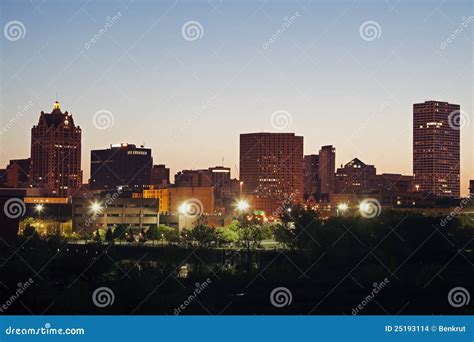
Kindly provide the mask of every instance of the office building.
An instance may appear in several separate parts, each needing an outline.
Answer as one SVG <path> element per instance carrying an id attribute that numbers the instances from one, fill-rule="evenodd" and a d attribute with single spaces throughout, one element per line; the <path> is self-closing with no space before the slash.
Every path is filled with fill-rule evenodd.
<path id="1" fill-rule="evenodd" d="M 357 158 L 354 159 L 337 169 L 335 177 L 334 193 L 358 193 L 370 190 L 376 188 L 376 168 L 372 165 L 368 165 Z"/>
<path id="2" fill-rule="evenodd" d="M 156 199 L 138 199 L 113 195 L 109 196 L 98 195 L 85 198 L 81 197 L 76 197 L 72 199 L 73 231 L 77 233 L 92 233 L 99 229 L 105 230 L 121 225 L 129 229 L 139 232 L 143 229 L 147 229 L 152 225 L 159 225 L 159 201 Z"/>
<path id="3" fill-rule="evenodd" d="M 316 154 L 304 155 L 304 195 L 306 199 L 307 198 L 312 195 L 314 199 L 319 200 L 320 194 L 319 164 L 319 155 Z"/>
<path id="4" fill-rule="evenodd" d="M 326 201 L 330 201 L 330 196 L 334 191 L 335 182 L 336 160 L 336 149 L 331 145 L 326 145 L 321 148 L 319 152 L 319 174 L 320 184 L 321 200 Z"/>
<path id="5" fill-rule="evenodd" d="M 5 186 L 12 188 L 25 188 L 30 186 L 31 158 L 23 159 L 10 160 L 9 164 L 6 169 L 5 174 Z"/>
<path id="6" fill-rule="evenodd" d="M 156 186 L 166 186 L 170 184 L 170 169 L 165 166 L 164 164 L 159 164 L 157 165 L 153 165 L 152 169 L 151 170 L 151 185 Z"/>
<path id="7" fill-rule="evenodd" d="M 450 197 L 460 197 L 460 129 L 459 124 L 460 106 L 456 104 L 451 104 L 446 102 L 432 101 L 427 101 L 423 103 L 418 103 L 413 105 L 413 165 L 414 181 L 418 191 L 432 194 L 437 196 Z"/>
<path id="8" fill-rule="evenodd" d="M 40 187 L 48 191 L 51 195 L 64 197 L 74 189 L 80 186 L 82 182 L 81 159 L 81 128 L 75 125 L 72 114 L 65 112 L 61 112 L 60 104 L 55 102 L 52 112 L 48 113 L 41 112 L 38 124 L 34 126 L 31 131 L 31 173 L 30 180 L 33 187 Z"/>
<path id="9" fill-rule="evenodd" d="M 282 203 L 287 201 L 296 202 L 303 200 L 303 185 L 304 180 L 303 169 L 303 136 L 297 136 L 293 133 L 250 133 L 240 135 L 240 179 L 243 183 L 243 191 L 245 195 L 264 199 L 266 211 L 273 211 Z"/>
<path id="10" fill-rule="evenodd" d="M 101 190 L 114 189 L 120 187 L 138 190 L 149 187 L 151 180 L 151 173 L 153 162 L 151 149 L 142 147 L 137 147 L 132 144 L 123 143 L 121 144 L 111 145 L 109 149 L 97 150 L 91 150 L 91 173 L 90 184 L 91 190 Z"/>

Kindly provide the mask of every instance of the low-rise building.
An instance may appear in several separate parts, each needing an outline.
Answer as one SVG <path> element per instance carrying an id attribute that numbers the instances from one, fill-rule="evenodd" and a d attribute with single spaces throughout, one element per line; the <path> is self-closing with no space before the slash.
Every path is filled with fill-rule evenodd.
<path id="1" fill-rule="evenodd" d="M 159 200 L 154 198 L 140 199 L 128 197 L 121 197 L 116 194 L 110 195 L 104 196 L 88 198 L 73 198 L 72 202 L 73 214 L 73 231 L 77 233 L 85 232 L 86 233 L 91 233 L 98 229 L 104 230 L 121 225 L 134 230 L 146 229 L 153 225 L 159 225 Z"/>

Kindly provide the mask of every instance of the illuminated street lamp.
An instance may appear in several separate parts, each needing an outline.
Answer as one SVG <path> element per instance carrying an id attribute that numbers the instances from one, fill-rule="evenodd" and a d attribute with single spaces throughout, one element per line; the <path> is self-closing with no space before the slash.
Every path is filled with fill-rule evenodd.
<path id="1" fill-rule="evenodd" d="M 416 184 L 418 185 L 415 185 L 416 191 L 417 193 L 419 191 L 420 185 Z"/>
<path id="2" fill-rule="evenodd" d="M 240 187 L 239 198 L 242 198 L 242 189 L 244 182 L 242 181 L 240 181 Z"/>
<path id="3" fill-rule="evenodd" d="M 35 207 L 35 211 L 37 212 L 39 217 L 41 217 L 41 213 L 43 212 L 44 208 L 43 204 L 37 204 Z"/>
<path id="4" fill-rule="evenodd" d="M 179 213 L 183 215 L 187 215 L 189 213 L 190 209 L 190 204 L 185 202 L 186 203 L 182 203 L 179 208 Z"/>
<path id="5" fill-rule="evenodd" d="M 236 205 L 238 211 L 243 212 L 247 211 L 248 210 L 250 206 L 248 202 L 244 200 L 239 200 Z"/>
<path id="6" fill-rule="evenodd" d="M 348 211 L 349 207 L 347 203 L 340 203 L 339 205 L 338 203 L 337 210 L 337 216 L 343 215 L 344 213 Z"/>
<path id="7" fill-rule="evenodd" d="M 92 203 L 91 207 L 91 211 L 95 214 L 96 214 L 102 211 L 103 208 L 102 207 L 100 203 L 96 202 L 95 202 L 93 203 Z"/>

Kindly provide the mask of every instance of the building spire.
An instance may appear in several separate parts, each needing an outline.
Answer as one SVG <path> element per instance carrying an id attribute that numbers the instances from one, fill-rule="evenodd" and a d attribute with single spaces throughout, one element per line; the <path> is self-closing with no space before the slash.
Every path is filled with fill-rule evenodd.
<path id="1" fill-rule="evenodd" d="M 60 103 L 58 101 L 55 101 L 54 105 L 53 103 L 53 110 L 60 110 Z"/>

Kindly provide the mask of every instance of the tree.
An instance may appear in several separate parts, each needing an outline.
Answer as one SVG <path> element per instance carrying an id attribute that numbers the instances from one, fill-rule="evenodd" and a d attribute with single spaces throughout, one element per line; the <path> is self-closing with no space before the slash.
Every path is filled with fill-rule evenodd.
<path id="1" fill-rule="evenodd" d="M 28 238 L 37 237 L 38 235 L 35 228 L 31 225 L 32 224 L 27 223 L 23 231 L 23 235 Z"/>
<path id="2" fill-rule="evenodd" d="M 117 225 L 113 232 L 114 238 L 119 240 L 120 241 L 124 240 L 126 236 L 126 233 L 127 229 L 125 225 L 121 224 Z"/>
<path id="3" fill-rule="evenodd" d="M 267 236 L 262 226 L 253 223 L 247 220 L 243 220 L 239 225 L 237 229 L 238 239 L 239 243 L 243 246 L 248 250 L 255 249 L 259 244 Z"/>
<path id="4" fill-rule="evenodd" d="M 146 238 L 149 240 L 151 240 L 153 245 L 154 245 L 155 240 L 157 240 L 161 237 L 160 236 L 157 225 L 155 224 L 152 225 L 151 224 L 145 233 Z"/>
<path id="5" fill-rule="evenodd" d="M 199 246 L 207 247 L 208 246 L 213 242 L 217 241 L 217 236 L 216 231 L 214 228 L 210 227 L 206 224 L 202 223 L 200 223 L 196 225 L 196 226 L 191 232 L 192 238 L 198 242 Z"/>
<path id="6" fill-rule="evenodd" d="M 126 234 L 126 241 L 132 243 L 136 241 L 135 238 L 133 230 L 130 228 L 129 228 L 127 233 Z"/>
<path id="7" fill-rule="evenodd" d="M 180 241 L 180 237 L 176 229 L 172 227 L 166 225 L 160 224 L 158 228 L 159 233 L 161 238 L 162 235 L 166 241 L 171 242 L 178 242 Z"/>
<path id="8" fill-rule="evenodd" d="M 110 244 L 112 244 L 114 240 L 114 235 L 111 228 L 109 227 L 105 235 L 105 240 Z"/>
<path id="9" fill-rule="evenodd" d="M 94 241 L 101 243 L 99 242 L 101 242 L 101 238 L 100 233 L 98 228 L 97 227 L 94 237 Z"/>
<path id="10" fill-rule="evenodd" d="M 217 236 L 218 240 L 220 243 L 229 244 L 238 241 L 239 236 L 237 230 L 232 228 L 228 226 L 224 226 L 226 227 L 221 227 L 217 228 Z"/>

